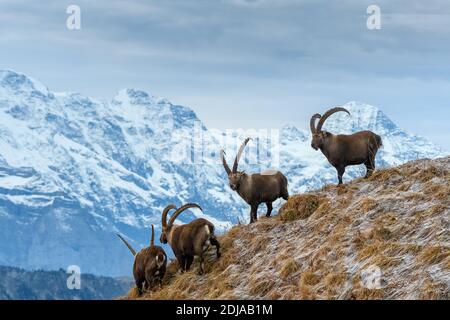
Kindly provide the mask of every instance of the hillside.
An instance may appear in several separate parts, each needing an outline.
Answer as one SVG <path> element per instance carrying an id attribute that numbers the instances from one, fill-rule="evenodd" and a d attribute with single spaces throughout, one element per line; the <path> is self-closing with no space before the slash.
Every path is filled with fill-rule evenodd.
<path id="1" fill-rule="evenodd" d="M 144 299 L 450 299 L 450 156 L 436 160 L 421 160 L 410 162 L 401 166 L 378 171 L 369 179 L 357 179 L 340 187 L 329 185 L 319 190 L 291 197 L 276 217 L 262 218 L 254 225 L 237 225 L 220 238 L 223 248 L 223 255 L 216 263 L 211 257 L 205 276 L 198 276 L 195 271 L 174 275 L 175 263 L 170 264 L 163 289 L 148 293 Z M 133 288 L 125 299 L 136 298 Z M 379 271 L 378 278 L 369 279 Z"/>
<path id="2" fill-rule="evenodd" d="M 35 270 L 37 271 L 26 271 L 19 268 L 0 266 L 0 300 L 100 300 L 109 299 L 127 292 L 131 286 L 131 279 L 127 278 L 118 278 L 102 277 L 86 274 L 81 276 L 81 288 L 78 290 L 69 290 L 67 287 L 67 280 L 69 276 L 65 270 L 51 271 Z"/>

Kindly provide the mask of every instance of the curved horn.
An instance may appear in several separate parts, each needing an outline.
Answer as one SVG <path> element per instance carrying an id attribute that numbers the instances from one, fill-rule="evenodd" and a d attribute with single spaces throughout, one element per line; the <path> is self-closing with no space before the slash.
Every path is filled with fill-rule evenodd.
<path id="1" fill-rule="evenodd" d="M 320 119 L 317 126 L 317 131 L 320 132 L 324 123 L 328 117 L 337 112 L 342 111 L 348 113 L 350 116 L 350 112 L 346 109 L 341 107 L 335 107 L 337 108 L 333 108 L 324 113 L 322 117 Z"/>
<path id="2" fill-rule="evenodd" d="M 151 235 L 150 246 L 153 247 L 154 245 L 154 226 L 152 223 L 151 227 L 151 231 L 152 231 Z"/>
<path id="3" fill-rule="evenodd" d="M 235 173 L 237 172 L 238 164 L 244 150 L 248 142 L 251 138 L 246 138 L 242 145 L 241 145 L 237 154 L 233 165 L 233 169 L 232 172 Z"/>
<path id="4" fill-rule="evenodd" d="M 194 207 L 199 209 L 202 211 L 204 210 L 197 204 L 193 203 L 189 203 L 187 204 L 186 204 L 177 209 L 171 217 L 168 224 L 170 226 L 172 226 L 175 220 L 178 216 L 180 214 L 184 211 L 189 208 L 194 208 Z"/>
<path id="5" fill-rule="evenodd" d="M 224 167 L 227 174 L 228 175 L 230 175 L 231 171 L 231 170 L 228 165 L 225 159 L 225 154 L 224 150 L 221 150 L 220 153 L 222 162 Z"/>
<path id="6" fill-rule="evenodd" d="M 167 206 L 166 206 L 162 213 L 162 224 L 163 228 L 167 227 L 167 215 L 170 210 L 175 209 L 176 209 L 176 206 L 172 204 L 171 204 Z"/>
<path id="7" fill-rule="evenodd" d="M 321 117 L 321 115 L 317 113 L 313 115 L 310 121 L 310 129 L 313 134 L 316 132 L 316 128 L 315 123 L 316 119 L 320 119 Z"/>
<path id="8" fill-rule="evenodd" d="M 128 242 L 119 234 L 116 235 L 125 243 L 125 244 L 131 252 L 133 255 L 134 257 L 136 254 L 136 252 Z"/>

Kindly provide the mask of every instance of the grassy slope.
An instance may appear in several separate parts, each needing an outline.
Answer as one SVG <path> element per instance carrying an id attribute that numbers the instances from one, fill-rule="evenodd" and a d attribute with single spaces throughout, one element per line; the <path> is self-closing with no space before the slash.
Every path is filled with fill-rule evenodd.
<path id="1" fill-rule="evenodd" d="M 189 273 L 175 274 L 176 263 L 172 262 L 168 270 L 163 288 L 146 294 L 143 299 L 381 299 L 450 299 L 450 157 L 437 160 L 422 160 L 411 162 L 400 167 L 377 171 L 370 179 L 358 179 L 341 187 L 331 186 L 306 194 L 293 196 L 280 210 L 280 215 L 270 218 L 262 218 L 254 225 L 237 225 L 220 238 L 224 255 L 216 262 L 213 256 L 209 259 L 206 276 L 196 275 L 197 264 Z M 373 264 L 382 270 L 382 289 L 368 289 L 361 284 L 361 272 Z M 131 290 L 126 298 L 136 298 L 135 290 Z"/>

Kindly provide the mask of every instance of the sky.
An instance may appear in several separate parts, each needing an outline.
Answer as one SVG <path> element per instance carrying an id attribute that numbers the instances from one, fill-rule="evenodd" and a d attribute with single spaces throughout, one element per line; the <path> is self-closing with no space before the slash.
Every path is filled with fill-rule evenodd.
<path id="1" fill-rule="evenodd" d="M 192 107 L 209 128 L 279 128 L 288 123 L 307 130 L 311 114 L 354 100 L 369 103 L 382 109 L 393 121 L 406 130 L 425 136 L 450 151 L 450 1 L 444 0 L 371 0 L 346 0 L 336 1 L 314 0 L 153 0 L 40 1 L 0 0 L 0 68 L 18 71 L 41 81 L 53 91 L 75 91 L 95 98 L 109 100 L 122 88 L 142 89 L 156 96 L 165 97 L 173 103 Z M 81 8 L 81 30 L 70 30 L 66 27 L 67 7 L 73 3 Z M 375 4 L 381 9 L 381 29 L 371 30 L 367 28 L 368 6 Z"/>

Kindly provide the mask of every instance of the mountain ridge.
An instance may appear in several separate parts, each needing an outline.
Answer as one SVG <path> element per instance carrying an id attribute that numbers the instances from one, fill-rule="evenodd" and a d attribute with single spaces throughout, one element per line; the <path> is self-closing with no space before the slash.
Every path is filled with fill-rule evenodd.
<path id="1" fill-rule="evenodd" d="M 0 266 L 0 300 L 103 300 L 112 299 L 119 295 L 126 293 L 134 283 L 131 278 L 115 278 L 94 276 L 89 274 L 80 275 L 80 289 L 67 289 L 67 282 L 70 274 L 62 269 L 54 271 L 35 270 L 29 271 L 20 268 Z"/>

